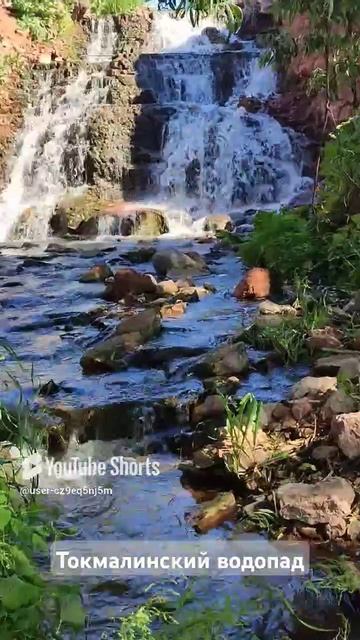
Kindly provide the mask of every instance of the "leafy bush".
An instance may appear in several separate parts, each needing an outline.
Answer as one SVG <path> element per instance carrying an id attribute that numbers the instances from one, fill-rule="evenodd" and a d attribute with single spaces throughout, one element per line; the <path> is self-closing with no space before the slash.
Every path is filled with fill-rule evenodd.
<path id="1" fill-rule="evenodd" d="M 330 220 L 334 218 L 344 222 L 344 216 L 360 213 L 360 116 L 356 116 L 338 126 L 325 146 L 321 166 L 321 174 L 324 179 L 324 183 L 321 195 L 323 214 L 330 216 Z"/>
<path id="2" fill-rule="evenodd" d="M 296 276 L 305 277 L 312 271 L 318 251 L 317 247 L 313 240 L 313 233 L 307 220 L 301 216 L 302 208 L 291 212 L 285 209 L 279 213 L 275 212 L 260 212 L 255 216 L 254 225 L 254 231 L 250 238 L 240 246 L 239 252 L 248 266 L 267 267 L 273 275 L 281 280 L 293 281 Z"/>
<path id="3" fill-rule="evenodd" d="M 134 10 L 143 4 L 142 0 L 92 0 L 91 9 L 93 13 L 99 16 L 125 14 L 130 12 Z"/>
<path id="4" fill-rule="evenodd" d="M 327 276 L 330 282 L 333 282 L 345 289 L 352 291 L 360 288 L 360 214 L 352 217 L 349 224 L 339 229 L 334 233 L 329 233 L 326 239 L 327 259 L 327 265 L 328 269 Z"/>
<path id="5" fill-rule="evenodd" d="M 62 32 L 69 23 L 70 19 L 69 9 L 70 3 L 65 4 L 59 0 L 13 0 L 12 5 L 13 10 L 21 25 L 25 29 L 29 30 L 31 37 L 36 40 L 45 40 L 50 39 Z"/>
<path id="6" fill-rule="evenodd" d="M 22 500 L 16 488 L 11 486 L 2 478 L 0 484 L 0 531 L 1 535 L 0 554 L 0 623 L 2 640 L 17 640 L 21 638 L 28 640 L 49 640 L 58 636 L 59 630 L 84 627 L 84 614 L 77 589 L 68 585 L 64 586 L 51 585 L 43 578 L 32 559 L 33 555 L 40 552 L 48 554 L 47 542 L 54 530 L 51 524 L 44 524 L 41 514 L 34 504 L 27 505 Z"/>

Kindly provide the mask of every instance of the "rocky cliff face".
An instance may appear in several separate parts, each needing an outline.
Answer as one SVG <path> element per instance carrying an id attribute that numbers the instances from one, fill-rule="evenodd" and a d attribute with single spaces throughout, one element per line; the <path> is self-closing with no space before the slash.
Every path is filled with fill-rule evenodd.
<path id="1" fill-rule="evenodd" d="M 153 16 L 152 11 L 142 9 L 133 14 L 116 18 L 116 26 L 119 36 L 118 46 L 108 72 L 109 90 L 108 104 L 99 107 L 91 117 L 88 127 L 89 150 L 86 161 L 86 175 L 88 184 L 93 185 L 102 197 L 111 198 L 121 197 L 124 191 L 134 191 L 142 186 L 146 172 L 143 166 L 146 162 L 146 150 L 142 153 L 144 146 L 158 128 L 143 113 L 142 103 L 151 100 L 151 96 L 142 94 L 137 82 L 136 69 L 136 61 L 149 42 Z M 156 145 L 156 141 L 151 141 L 152 146 Z"/>

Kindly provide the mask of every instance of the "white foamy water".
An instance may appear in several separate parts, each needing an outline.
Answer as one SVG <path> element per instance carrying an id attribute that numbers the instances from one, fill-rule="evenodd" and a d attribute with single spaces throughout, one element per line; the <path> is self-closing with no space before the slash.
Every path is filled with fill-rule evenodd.
<path id="1" fill-rule="evenodd" d="M 70 80 L 59 100 L 55 102 L 52 92 L 52 77 L 50 71 L 41 83 L 36 101 L 25 115 L 24 125 L 18 144 L 18 151 L 14 159 L 8 185 L 0 197 L 0 241 L 7 240 L 19 222 L 21 225 L 21 236 L 39 240 L 47 238 L 49 220 L 57 202 L 65 194 L 69 187 L 80 186 L 84 183 L 84 164 L 87 147 L 86 138 L 86 123 L 92 109 L 106 99 L 107 90 L 103 71 L 101 66 L 105 67 L 111 60 L 115 39 L 112 21 L 101 20 L 93 24 L 93 30 L 87 53 L 87 62 L 100 64 L 100 70 L 90 73 L 83 68 L 75 78 Z"/>
<path id="2" fill-rule="evenodd" d="M 298 151 L 288 131 L 264 112 L 253 114 L 238 106 L 240 99 L 246 97 L 265 99 L 276 92 L 277 76 L 270 66 L 262 67 L 259 62 L 260 53 L 253 44 L 237 42 L 237 46 L 227 45 L 212 44 L 203 32 L 204 26 L 216 26 L 210 23 L 193 29 L 187 20 L 177 21 L 166 15 L 160 15 L 155 21 L 154 40 L 159 55 L 141 63 L 148 66 L 147 77 L 159 104 L 166 108 L 173 107 L 175 111 L 166 124 L 162 153 L 163 169 L 154 168 L 154 180 L 158 185 L 158 194 L 155 200 L 167 208 L 172 232 L 184 223 L 188 225 L 209 213 L 221 213 L 254 208 L 277 208 L 291 199 L 309 183 L 309 178 L 302 178 L 302 164 Z"/>

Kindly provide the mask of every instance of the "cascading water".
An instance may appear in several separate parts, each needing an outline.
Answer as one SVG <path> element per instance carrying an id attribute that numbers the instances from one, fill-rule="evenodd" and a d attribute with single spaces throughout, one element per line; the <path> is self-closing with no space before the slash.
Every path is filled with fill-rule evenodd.
<path id="1" fill-rule="evenodd" d="M 153 181 L 158 189 L 156 200 L 165 205 L 174 229 L 179 221 L 189 223 L 189 213 L 192 220 L 211 212 L 227 212 L 262 207 L 276 207 L 287 202 L 308 184 L 310 179 L 302 177 L 302 163 L 296 151 L 292 136 L 275 120 L 265 113 L 249 113 L 239 105 L 240 98 L 253 97 L 264 99 L 276 91 L 276 74 L 268 67 L 262 68 L 259 63 L 259 52 L 252 42 L 219 42 L 211 43 L 202 26 L 196 31 L 182 22 L 181 27 L 167 15 L 158 16 L 154 33 L 154 44 L 162 50 L 157 54 L 144 55 L 138 65 L 139 84 L 152 91 L 159 106 L 172 112 L 165 129 L 162 153 L 163 171 L 154 168 Z"/>
<path id="2" fill-rule="evenodd" d="M 14 159 L 8 186 L 0 197 L 0 241 L 6 241 L 20 222 L 22 228 L 21 236 L 39 240 L 47 238 L 48 223 L 56 204 L 69 188 L 82 186 L 84 179 L 84 162 L 87 148 L 86 137 L 86 122 L 92 108 L 106 100 L 107 92 L 105 77 L 105 69 L 111 60 L 116 37 L 112 19 L 93 21 L 91 37 L 87 52 L 87 63 L 97 66 L 91 70 L 82 69 L 75 78 L 70 80 L 61 98 L 56 102 L 52 92 L 52 76 L 50 71 L 41 83 L 35 103 L 26 113 L 24 126 L 18 145 L 18 151 Z"/>

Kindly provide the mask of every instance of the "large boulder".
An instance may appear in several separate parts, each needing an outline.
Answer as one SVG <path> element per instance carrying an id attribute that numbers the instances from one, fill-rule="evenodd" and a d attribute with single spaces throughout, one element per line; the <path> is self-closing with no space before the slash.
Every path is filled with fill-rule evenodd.
<path id="1" fill-rule="evenodd" d="M 209 395 L 202 401 L 194 407 L 191 416 L 191 420 L 193 424 L 197 424 L 202 421 L 210 419 L 219 420 L 224 422 L 225 416 L 225 410 L 224 401 L 222 397 L 218 395 Z"/>
<path id="2" fill-rule="evenodd" d="M 341 331 L 333 327 L 329 326 L 321 329 L 315 329 L 311 331 L 307 343 L 311 351 L 323 349 L 338 349 L 342 347 L 342 340 L 341 342 L 342 335 Z"/>
<path id="3" fill-rule="evenodd" d="M 159 333 L 161 329 L 161 318 L 159 313 L 153 309 L 149 309 L 134 316 L 127 317 L 120 323 L 113 336 L 106 340 L 87 350 L 82 357 L 80 363 L 84 371 L 88 373 L 109 372 L 124 369 L 128 367 L 131 361 L 131 356 L 140 346 Z"/>
<path id="4" fill-rule="evenodd" d="M 279 506 L 280 515 L 285 519 L 303 522 L 309 525 L 328 525 L 330 533 L 334 536 L 344 535 L 346 528 L 346 519 L 350 514 L 355 495 L 352 485 L 346 480 L 340 477 L 333 477 L 313 484 L 295 483 L 285 484 L 279 487 L 276 492 L 277 502 Z"/>
<path id="5" fill-rule="evenodd" d="M 206 263 L 203 257 L 199 254 L 195 252 L 183 252 L 176 249 L 165 249 L 156 252 L 152 261 L 156 271 L 161 277 L 165 277 L 168 273 L 179 274 L 201 274 L 208 271 Z"/>
<path id="6" fill-rule="evenodd" d="M 311 398 L 318 398 L 329 392 L 335 391 L 337 388 L 337 377 L 317 377 L 307 376 L 294 385 L 291 392 L 291 397 L 294 399 L 299 399 L 307 396 Z"/>
<path id="7" fill-rule="evenodd" d="M 334 417 L 332 421 L 331 434 L 344 455 L 350 459 L 354 459 L 360 457 L 360 412 L 350 413 L 340 414 Z"/>
<path id="8" fill-rule="evenodd" d="M 104 209 L 102 217 L 108 219 L 110 231 L 112 235 L 119 235 L 128 236 L 132 235 L 145 236 L 158 236 L 169 232 L 169 227 L 164 212 L 160 210 L 149 208 L 136 208 L 130 203 L 121 201 L 111 203 Z"/>
<path id="9" fill-rule="evenodd" d="M 333 376 L 342 375 L 350 379 L 358 379 L 360 376 L 360 353 L 354 352 L 353 354 L 349 352 L 347 353 L 342 353 L 320 358 L 314 363 L 314 372 L 318 375 Z"/>
<path id="10" fill-rule="evenodd" d="M 204 230 L 212 232 L 221 231 L 232 231 L 234 224 L 231 218 L 228 214 L 213 214 L 207 216 L 204 221 Z"/>
<path id="11" fill-rule="evenodd" d="M 104 294 L 104 299 L 111 301 L 119 301 L 129 294 L 137 295 L 146 294 L 157 294 L 157 283 L 154 277 L 149 274 L 144 274 L 130 268 L 126 268 L 120 270 L 115 273 L 113 281 L 108 284 Z"/>
<path id="12" fill-rule="evenodd" d="M 234 295 L 238 300 L 249 299 L 260 299 L 267 298 L 270 293 L 271 284 L 270 279 L 270 274 L 268 269 L 254 268 L 249 270 L 243 279 L 239 282 L 234 291 Z"/>
<path id="13" fill-rule="evenodd" d="M 194 365 L 193 370 L 195 374 L 202 378 L 217 376 L 222 377 L 226 377 L 239 374 L 243 374 L 247 372 L 249 366 L 249 362 L 245 347 L 243 343 L 234 343 L 221 346 L 210 353 L 201 361 Z"/>

